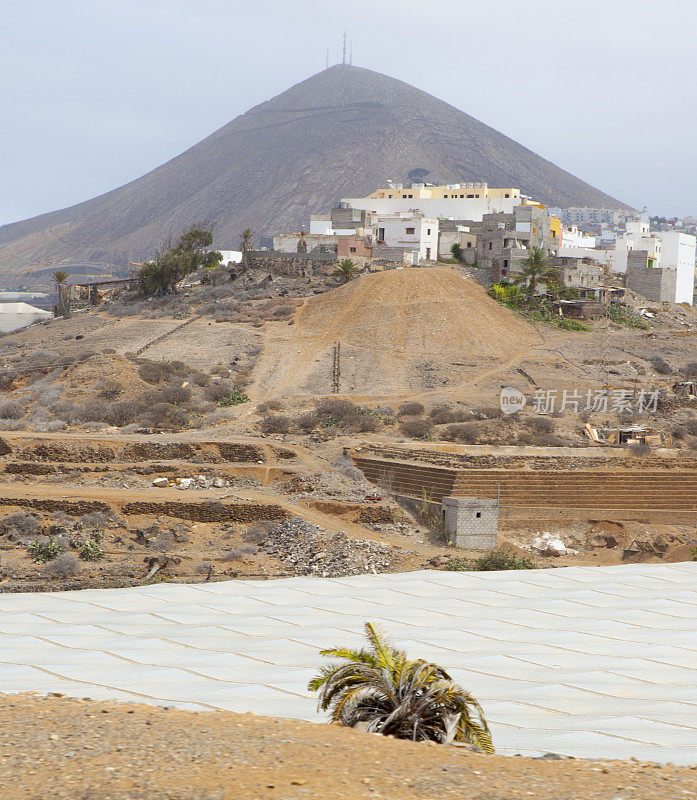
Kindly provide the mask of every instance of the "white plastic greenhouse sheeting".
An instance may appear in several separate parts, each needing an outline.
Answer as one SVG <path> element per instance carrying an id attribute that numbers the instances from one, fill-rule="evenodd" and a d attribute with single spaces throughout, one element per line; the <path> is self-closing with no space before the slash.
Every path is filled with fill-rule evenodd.
<path id="1" fill-rule="evenodd" d="M 189 585 L 163 584 L 131 589 L 0 595 L 0 692 L 57 691 L 72 695 L 169 704 L 193 709 L 218 708 L 319 721 L 314 701 L 305 688 L 321 661 L 317 650 L 330 645 L 361 645 L 364 620 L 376 621 L 407 653 L 437 661 L 483 703 L 499 753 L 560 753 L 579 757 L 636 758 L 679 763 L 697 763 L 697 563 L 489 573 L 452 573 L 435 571 L 330 579 L 301 578 L 266 581 L 235 581 Z"/>

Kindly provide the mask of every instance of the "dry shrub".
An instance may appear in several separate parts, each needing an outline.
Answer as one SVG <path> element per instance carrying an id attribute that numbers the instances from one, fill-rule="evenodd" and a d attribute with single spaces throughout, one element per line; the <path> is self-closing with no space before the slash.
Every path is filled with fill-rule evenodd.
<path id="1" fill-rule="evenodd" d="M 24 537 L 34 537 L 39 533 L 41 525 L 41 519 L 37 514 L 24 512 L 17 512 L 0 519 L 0 536 L 7 536 L 11 539 L 14 540 Z"/>
<path id="2" fill-rule="evenodd" d="M 136 422 L 140 416 L 147 408 L 146 404 L 136 401 L 122 401 L 111 404 L 107 411 L 105 420 L 111 425 L 118 427 L 122 427 Z"/>
<path id="3" fill-rule="evenodd" d="M 209 385 L 211 381 L 210 376 L 203 372 L 196 372 L 191 375 L 189 380 L 196 385 L 200 387 L 204 387 Z"/>
<path id="4" fill-rule="evenodd" d="M 503 416 L 503 413 L 500 407 L 483 407 L 478 409 L 474 409 L 473 412 L 474 416 L 480 419 L 497 419 Z"/>
<path id="5" fill-rule="evenodd" d="M 263 434 L 269 434 L 274 433 L 281 434 L 285 434 L 289 432 L 291 428 L 292 422 L 291 418 L 285 415 L 279 414 L 268 414 L 262 419 L 260 429 Z"/>
<path id="6" fill-rule="evenodd" d="M 278 522 L 264 521 L 252 523 L 242 535 L 243 540 L 257 545 L 263 543 L 268 537 L 271 531 L 277 526 Z"/>
<path id="7" fill-rule="evenodd" d="M 478 438 L 478 427 L 476 423 L 471 422 L 452 424 L 447 426 L 443 437 L 451 441 L 458 441 L 467 444 L 473 444 L 477 442 Z"/>
<path id="8" fill-rule="evenodd" d="M 0 419 L 20 419 L 25 415 L 26 408 L 15 401 L 8 401 L 0 404 Z"/>
<path id="9" fill-rule="evenodd" d="M 555 428 L 555 424 L 553 420 L 548 417 L 542 416 L 531 416 L 533 417 L 528 417 L 524 420 L 524 424 L 534 433 L 543 434 L 548 434 L 553 432 Z"/>
<path id="10" fill-rule="evenodd" d="M 157 403 L 139 418 L 139 422 L 146 427 L 153 427 L 171 430 L 177 430 L 186 426 L 189 420 L 189 416 L 186 411 L 171 404 L 167 403 Z"/>
<path id="11" fill-rule="evenodd" d="M 82 567 L 79 557 L 75 553 L 67 552 L 59 555 L 52 560 L 44 564 L 41 569 L 41 576 L 45 578 L 58 579 L 65 579 L 73 577 L 79 573 Z"/>
<path id="12" fill-rule="evenodd" d="M 98 385 L 98 396 L 107 399 L 112 399 L 119 395 L 126 387 L 114 379 L 108 379 L 101 381 Z"/>
<path id="13" fill-rule="evenodd" d="M 658 374 L 665 375 L 671 374 L 673 371 L 673 367 L 660 356 L 656 356 L 651 359 L 651 363 L 654 369 Z"/>
<path id="14" fill-rule="evenodd" d="M 296 424 L 298 429 L 305 433 L 309 433 L 313 431 L 318 427 L 320 420 L 317 414 L 309 412 L 297 417 Z"/>
<path id="15" fill-rule="evenodd" d="M 676 440 L 684 440 L 686 435 L 688 431 L 685 426 L 677 426 L 672 429 L 672 438 Z"/>
<path id="16" fill-rule="evenodd" d="M 343 425 L 347 425 L 357 419 L 361 412 L 359 408 L 353 402 L 336 398 L 325 398 L 318 402 L 316 407 L 318 415 L 323 422 L 330 424 Z"/>
<path id="17" fill-rule="evenodd" d="M 249 555 L 256 555 L 258 552 L 258 547 L 251 545 L 247 545 L 228 551 L 222 555 L 222 560 L 227 561 L 231 561 L 240 560 Z"/>
<path id="18" fill-rule="evenodd" d="M 697 362 L 690 362 L 684 367 L 683 372 L 686 378 L 691 379 L 697 378 Z"/>
<path id="19" fill-rule="evenodd" d="M 106 421 L 111 405 L 103 400 L 93 400 L 85 403 L 82 414 L 84 422 L 102 422 Z"/>
<path id="20" fill-rule="evenodd" d="M 190 402 L 192 395 L 191 389 L 180 385 L 176 383 L 172 383 L 161 386 L 142 395 L 143 402 L 149 405 L 164 403 L 180 406 Z"/>
<path id="21" fill-rule="evenodd" d="M 531 432 L 527 431 L 523 431 L 518 435 L 516 444 L 520 446 L 526 446 L 534 444 L 535 437 Z"/>
<path id="22" fill-rule="evenodd" d="M 69 401 L 62 402 L 53 404 L 50 408 L 51 413 L 60 419 L 64 420 L 69 424 L 75 424 L 86 421 L 87 415 L 85 408 L 82 405 Z"/>
<path id="23" fill-rule="evenodd" d="M 415 402 L 405 402 L 399 408 L 399 417 L 419 417 L 423 415 L 425 411 L 425 407 L 421 403 Z"/>
<path id="24" fill-rule="evenodd" d="M 284 410 L 284 405 L 282 401 L 278 399 L 272 399 L 262 403 L 257 406 L 257 411 L 260 413 L 265 413 L 269 411 L 274 411 L 276 412 Z"/>
<path id="25" fill-rule="evenodd" d="M 138 372 L 141 378 L 147 383 L 156 384 L 167 381 L 174 377 L 184 377 L 190 374 L 192 370 L 183 362 L 179 360 L 167 361 L 152 361 L 146 360 L 139 363 Z"/>
<path id="26" fill-rule="evenodd" d="M 422 439 L 427 437 L 432 430 L 433 424 L 431 420 L 418 417 L 404 417 L 400 422 L 400 429 L 405 436 Z"/>
<path id="27" fill-rule="evenodd" d="M 216 381 L 204 387 L 203 392 L 205 398 L 211 402 L 217 402 L 224 397 L 231 395 L 235 387 L 230 381 Z"/>
<path id="28" fill-rule="evenodd" d="M 354 433 L 365 433 L 377 431 L 381 427 L 381 422 L 379 418 L 373 415 L 364 413 L 350 424 L 350 431 Z"/>
<path id="29" fill-rule="evenodd" d="M 692 435 L 697 435 L 697 419 L 689 419 L 685 424 L 687 431 Z"/>

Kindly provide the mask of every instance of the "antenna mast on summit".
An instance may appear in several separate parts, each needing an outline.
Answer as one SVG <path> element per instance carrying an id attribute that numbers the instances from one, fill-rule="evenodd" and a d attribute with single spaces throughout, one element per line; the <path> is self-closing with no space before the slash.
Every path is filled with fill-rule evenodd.
<path id="1" fill-rule="evenodd" d="M 342 64 L 346 66 L 347 44 L 347 35 L 345 31 L 344 30 L 343 37 L 343 49 Z"/>
<path id="2" fill-rule="evenodd" d="M 349 65 L 352 65 L 352 40 L 349 40 Z"/>

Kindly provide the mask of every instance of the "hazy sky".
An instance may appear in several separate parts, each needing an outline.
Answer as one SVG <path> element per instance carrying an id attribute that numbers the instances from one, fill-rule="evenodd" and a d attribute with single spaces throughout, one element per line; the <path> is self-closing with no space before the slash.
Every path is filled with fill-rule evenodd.
<path id="1" fill-rule="evenodd" d="M 394 76 L 429 92 L 494 127 L 604 191 L 632 205 L 667 215 L 697 214 L 696 107 L 695 103 L 697 0 L 554 0 L 497 0 L 496 4 L 473 0 L 354 0 L 347 2 L 301 0 L 0 0 L 0 225 L 73 204 L 124 184 L 168 160 L 249 108 L 324 68 L 327 48 L 332 62 L 339 60 L 342 30 L 352 37 L 353 63 Z"/>

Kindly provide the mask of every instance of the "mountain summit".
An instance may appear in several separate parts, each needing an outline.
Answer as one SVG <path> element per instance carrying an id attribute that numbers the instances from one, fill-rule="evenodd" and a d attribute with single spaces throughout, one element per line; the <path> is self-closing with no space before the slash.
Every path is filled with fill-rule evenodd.
<path id="1" fill-rule="evenodd" d="M 622 204 L 463 112 L 399 80 L 362 68 L 339 64 L 321 72 L 243 114 L 185 152 L 135 181 L 86 202 L 0 228 L 0 270 L 90 262 L 125 267 L 129 259 L 148 258 L 169 235 L 175 235 L 192 222 L 202 222 L 215 227 L 215 246 L 235 249 L 239 231 L 248 226 L 259 235 L 307 226 L 309 214 L 327 210 L 342 196 L 364 196 L 391 179 L 408 181 L 410 173 L 433 183 L 485 181 L 492 186 L 519 187 L 523 192 L 552 205 L 620 208 Z"/>

